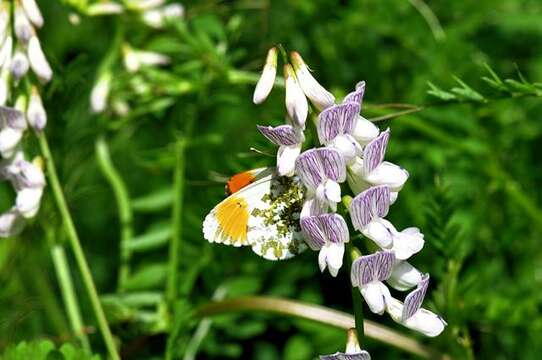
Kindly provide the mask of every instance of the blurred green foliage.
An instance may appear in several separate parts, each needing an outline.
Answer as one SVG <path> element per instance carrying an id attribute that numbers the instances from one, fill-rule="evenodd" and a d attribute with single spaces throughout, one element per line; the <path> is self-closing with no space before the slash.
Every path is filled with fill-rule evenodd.
<path id="1" fill-rule="evenodd" d="M 468 89 L 489 98 L 497 90 L 481 78 L 493 79 L 483 64 L 488 64 L 499 77 L 521 81 L 517 68 L 529 85 L 542 80 L 542 2 L 534 0 L 427 1 L 428 5 L 441 24 L 445 38 L 436 37 L 412 1 L 348 1 L 278 0 L 272 1 L 186 1 L 187 20 L 168 31 L 149 32 L 123 15 L 82 19 L 78 26 L 68 23 L 69 7 L 56 1 L 40 2 L 47 23 L 39 36 L 56 74 L 43 99 L 50 118 L 47 132 L 72 213 L 114 333 L 122 343 L 121 352 L 126 359 L 161 358 L 166 351 L 176 358 L 195 345 L 193 337 L 198 322 L 188 317 L 193 308 L 223 291 L 226 297 L 253 294 L 284 296 L 352 312 L 348 275 L 342 270 L 337 279 L 319 273 L 315 254 L 309 251 L 292 260 L 279 263 L 265 261 L 246 249 L 211 246 L 201 237 L 202 218 L 225 195 L 220 179 L 245 169 L 272 164 L 275 160 L 249 151 L 250 146 L 269 153 L 275 150 L 256 132 L 255 124 L 280 124 L 284 116 L 283 91 L 276 88 L 262 107 L 251 103 L 254 82 L 268 48 L 278 42 L 301 53 L 321 83 L 341 97 L 361 79 L 368 81 L 363 115 L 370 118 L 391 112 L 375 105 L 386 103 L 424 104 L 436 101 L 427 91 L 444 101 L 442 89 L 458 88 L 454 75 L 468 86 L 447 93 L 477 99 Z M 537 359 L 542 350 L 539 339 L 542 332 L 542 250 L 541 148 L 542 144 L 541 98 L 528 98 L 437 106 L 380 123 L 393 131 L 387 156 L 410 171 L 410 178 L 389 216 L 396 227 L 418 226 L 426 235 L 426 247 L 412 262 L 432 276 L 432 284 L 426 304 L 445 318 L 450 325 L 438 339 L 426 339 L 405 329 L 400 330 L 458 359 Z M 5 348 L 22 340 L 49 339 L 57 343 L 75 340 L 65 316 L 46 240 L 46 230 L 61 228 L 51 195 L 47 196 L 35 223 L 19 237 L 0 241 L 0 347 Z M 198 349 L 198 358 L 306 359 L 343 349 L 344 332 L 305 321 L 257 313 L 215 317 Z M 143 70 L 134 76 L 123 71 L 120 59 L 113 66 L 113 95 L 130 102 L 129 116 L 91 115 L 88 100 L 92 84 L 119 28 L 132 45 L 167 53 L 174 61 L 169 68 Z M 116 290 L 120 248 L 120 222 L 113 191 L 100 170 L 95 155 L 95 140 L 100 136 L 105 137 L 114 164 L 129 192 L 135 236 L 126 246 L 131 247 L 130 275 L 122 292 Z M 184 183 L 178 289 L 180 299 L 169 313 L 164 306 L 168 247 L 172 234 L 171 209 L 177 198 L 172 187 L 178 151 L 185 152 Z M 94 350 L 104 350 L 79 278 L 75 275 L 76 287 Z M 362 343 L 375 359 L 404 359 L 410 356 L 366 338 Z M 386 316 L 370 315 L 366 317 L 398 329 Z M 2 206 L 7 208 L 9 192 L 2 188 Z M 64 241 L 61 231 L 54 231 L 58 241 Z M 508 82 L 518 92 L 521 86 Z"/>

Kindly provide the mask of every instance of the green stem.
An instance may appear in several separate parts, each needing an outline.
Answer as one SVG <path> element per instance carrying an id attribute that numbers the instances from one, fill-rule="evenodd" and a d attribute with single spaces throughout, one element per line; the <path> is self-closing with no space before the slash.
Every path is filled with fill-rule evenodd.
<path id="1" fill-rule="evenodd" d="M 365 333 L 364 319 L 363 308 L 363 300 L 361 296 L 360 291 L 356 288 L 350 285 L 353 305 L 355 324 L 355 328 L 359 342 L 363 344 Z M 349 242 L 346 247 L 348 260 L 347 262 L 348 268 L 348 273 L 351 273 L 351 268 L 353 261 L 361 255 L 360 251 Z"/>
<path id="2" fill-rule="evenodd" d="M 261 296 L 247 296 L 234 299 L 229 299 L 221 301 L 213 301 L 200 306 L 195 310 L 194 315 L 199 318 L 208 317 L 237 312 L 248 312 L 252 311 L 267 312 L 296 317 L 310 320 L 338 328 L 347 330 L 355 326 L 355 320 L 350 314 L 320 306 L 287 299 Z M 415 355 L 428 359 L 449 359 L 449 357 L 410 338 L 386 327 L 368 320 L 364 321 L 364 332 L 369 337 Z"/>
<path id="3" fill-rule="evenodd" d="M 63 224 L 76 260 L 85 288 L 90 299 L 93 310 L 97 320 L 98 326 L 108 351 L 110 357 L 114 360 L 120 359 L 106 318 L 87 262 L 65 198 L 58 177 L 55 166 L 45 134 L 44 133 L 38 136 L 41 151 L 46 164 L 47 174 L 52 191 L 54 197 L 63 222 Z"/>
<path id="4" fill-rule="evenodd" d="M 84 349 L 90 352 L 91 350 L 90 344 L 87 336 L 84 330 L 84 326 L 78 304 L 78 300 L 75 292 L 64 248 L 59 244 L 55 244 L 51 246 L 51 254 L 55 270 L 59 284 L 64 304 L 72 330 L 75 335 L 79 340 Z"/>
<path id="5" fill-rule="evenodd" d="M 121 228 L 120 237 L 120 267 L 118 277 L 118 289 L 122 292 L 128 279 L 130 272 L 130 265 L 131 251 L 128 243 L 133 237 L 133 215 L 128 190 L 121 176 L 114 166 L 112 162 L 107 144 L 102 136 L 95 142 L 95 150 L 99 167 L 105 177 L 108 181 L 113 191 L 116 200 L 119 216 Z"/>
<path id="6" fill-rule="evenodd" d="M 172 306 L 177 298 L 179 285 L 178 280 L 179 252 L 181 243 L 182 229 L 182 218 L 183 200 L 185 176 L 185 154 L 186 142 L 185 137 L 180 137 L 175 144 L 176 161 L 174 173 L 174 199 L 171 216 L 172 226 L 172 236 L 169 249 L 169 266 L 166 293 L 168 301 Z"/>

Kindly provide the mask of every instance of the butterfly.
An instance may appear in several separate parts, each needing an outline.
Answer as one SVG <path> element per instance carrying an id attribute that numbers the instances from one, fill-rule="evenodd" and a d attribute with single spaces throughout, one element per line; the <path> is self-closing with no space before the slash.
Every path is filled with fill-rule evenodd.
<path id="1" fill-rule="evenodd" d="M 236 247 L 245 246 L 251 246 L 253 251 L 260 256 L 269 260 L 279 260 L 291 258 L 306 249 L 299 223 L 299 217 L 303 202 L 304 189 L 298 177 L 287 177 L 279 176 L 275 168 L 268 167 L 251 170 L 232 176 L 226 184 L 226 192 L 229 196 L 212 209 L 203 222 L 203 228 L 204 238 L 213 243 L 219 243 Z"/>

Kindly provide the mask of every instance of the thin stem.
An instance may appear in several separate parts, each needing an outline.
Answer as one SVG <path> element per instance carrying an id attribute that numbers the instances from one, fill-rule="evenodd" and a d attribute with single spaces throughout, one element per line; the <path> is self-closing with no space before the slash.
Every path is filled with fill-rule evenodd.
<path id="1" fill-rule="evenodd" d="M 363 302 L 359 290 L 352 286 L 350 286 L 351 293 L 353 305 L 355 324 L 355 329 L 357 333 L 357 337 L 360 343 L 363 343 L 365 333 L 364 332 L 365 327 L 364 325 Z M 360 251 L 349 242 L 347 245 L 347 255 L 348 259 L 347 263 L 348 267 L 348 273 L 351 273 L 351 267 L 354 260 L 360 256 Z"/>
<path id="2" fill-rule="evenodd" d="M 428 25 L 434 37 L 438 41 L 443 41 L 446 36 L 438 18 L 431 9 L 424 1 L 420 0 L 408 0 L 411 4 L 420 14 L 424 19 Z"/>
<path id="3" fill-rule="evenodd" d="M 196 317 L 208 317 L 235 312 L 260 311 L 292 316 L 310 320 L 343 329 L 347 330 L 355 326 L 354 318 L 349 314 L 317 305 L 309 304 L 281 298 L 258 296 L 247 296 L 228 300 L 210 302 L 197 308 L 194 313 Z M 449 357 L 417 342 L 417 341 L 379 324 L 366 320 L 364 324 L 364 331 L 367 336 L 392 346 L 427 359 L 449 359 Z"/>
<path id="4" fill-rule="evenodd" d="M 131 251 L 128 243 L 133 237 L 133 214 L 128 191 L 126 186 L 121 176 L 115 167 L 111 159 L 108 147 L 103 137 L 101 137 L 96 141 L 95 150 L 100 170 L 108 181 L 114 193 L 117 204 L 121 228 L 120 237 L 120 267 L 118 277 L 118 289 L 122 292 L 128 279 L 130 272 L 130 265 Z"/>
<path id="5" fill-rule="evenodd" d="M 179 254 L 182 232 L 182 218 L 183 200 L 185 176 L 185 155 L 186 141 L 184 137 L 178 139 L 175 145 L 176 161 L 174 173 L 174 199 L 171 216 L 172 226 L 172 236 L 169 251 L 169 266 L 166 293 L 169 303 L 173 304 L 177 298 L 179 285 L 177 280 L 178 276 Z"/>
<path id="6" fill-rule="evenodd" d="M 373 122 L 377 122 L 392 119 L 401 116 L 413 113 L 419 112 L 427 108 L 425 107 L 427 106 L 420 106 L 409 109 L 400 111 L 385 115 L 369 119 L 369 120 Z"/>
<path id="7" fill-rule="evenodd" d="M 51 254 L 55 270 L 59 284 L 64 304 L 72 330 L 75 335 L 79 340 L 84 349 L 90 352 L 91 350 L 90 344 L 87 336 L 84 330 L 84 326 L 78 304 L 78 300 L 75 292 L 65 252 L 63 246 L 58 244 L 51 245 Z"/>
<path id="8" fill-rule="evenodd" d="M 38 136 L 41 151 L 46 163 L 47 173 L 54 198 L 61 216 L 65 230 L 67 235 L 79 269 L 85 288 L 90 299 L 93 310 L 97 320 L 99 329 L 101 333 L 110 357 L 114 360 L 120 359 L 106 318 L 87 262 L 74 224 L 63 192 L 58 177 L 55 166 L 45 134 L 44 133 Z"/>

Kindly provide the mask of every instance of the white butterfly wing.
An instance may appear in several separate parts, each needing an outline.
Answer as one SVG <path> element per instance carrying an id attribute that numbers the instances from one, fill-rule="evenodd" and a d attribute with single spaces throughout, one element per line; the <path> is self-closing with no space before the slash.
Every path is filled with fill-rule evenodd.
<path id="1" fill-rule="evenodd" d="M 280 177 L 273 171 L 271 175 L 265 176 L 228 197 L 214 208 L 206 217 L 203 226 L 204 237 L 209 241 L 234 246 L 243 246 L 250 245 L 255 253 L 269 260 L 278 260 L 291 258 L 306 248 L 299 226 L 299 214 L 302 205 L 303 189 L 299 181 L 294 178 Z"/>

